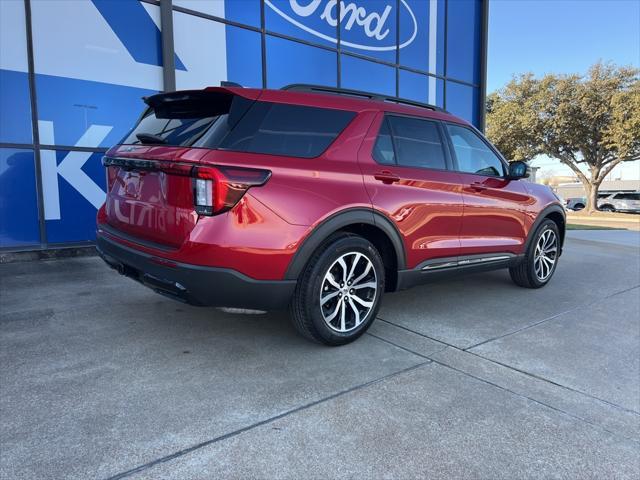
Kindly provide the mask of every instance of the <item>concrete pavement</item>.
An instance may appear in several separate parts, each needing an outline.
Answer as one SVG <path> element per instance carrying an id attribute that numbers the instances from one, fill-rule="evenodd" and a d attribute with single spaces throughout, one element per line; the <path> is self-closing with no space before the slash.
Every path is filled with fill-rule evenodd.
<path id="1" fill-rule="evenodd" d="M 246 316 L 186 306 L 157 295 L 106 268 L 97 257 L 0 265 L 0 478 L 8 478 L 480 478 L 638 478 L 640 468 L 640 250 L 622 234 L 572 231 L 552 284 L 541 290 L 522 290 L 511 283 L 506 271 L 473 275 L 386 296 L 378 318 L 367 335 L 354 344 L 339 348 L 320 347 L 297 337 L 283 312 Z"/>

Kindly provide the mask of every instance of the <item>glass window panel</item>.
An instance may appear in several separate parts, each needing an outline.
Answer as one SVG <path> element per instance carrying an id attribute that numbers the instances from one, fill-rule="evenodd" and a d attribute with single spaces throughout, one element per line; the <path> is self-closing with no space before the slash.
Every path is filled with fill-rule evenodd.
<path id="1" fill-rule="evenodd" d="M 34 154 L 32 150 L 24 150 L 4 148 L 0 148 L 0 247 L 12 247 L 39 244 L 39 227 L 37 201 L 35 171 Z"/>
<path id="2" fill-rule="evenodd" d="M 238 124 L 234 130 L 222 141 L 220 148 L 236 151 L 311 158 L 318 156 L 329 146 L 338 135 L 355 116 L 354 112 L 339 110 L 263 102 L 256 102 Z"/>
<path id="3" fill-rule="evenodd" d="M 425 103 L 428 103 L 428 90 L 429 84 L 428 77 L 425 75 L 407 71 L 405 70 L 400 70 L 399 75 L 399 96 L 405 98 Z"/>
<path id="4" fill-rule="evenodd" d="M 0 142 L 13 143 L 24 143 L 28 144 L 32 143 L 32 132 L 30 98 L 28 78 L 28 74 L 26 73 L 8 70 L 0 70 Z"/>
<path id="5" fill-rule="evenodd" d="M 481 9 L 481 0 L 468 0 L 466 1 L 448 1 L 447 49 L 447 76 L 456 79 L 472 83 L 478 84 L 480 79 L 480 59 Z"/>
<path id="6" fill-rule="evenodd" d="M 187 70 L 176 70 L 176 85 L 178 89 L 197 89 L 209 86 L 218 86 L 221 81 L 233 81 L 245 86 L 262 87 L 262 61 L 260 33 L 183 13 L 174 12 L 174 39 L 176 51 L 180 51 Z M 217 46 L 213 48 L 202 49 L 204 45 Z"/>
<path id="7" fill-rule="evenodd" d="M 226 51 L 227 79 L 238 83 L 246 87 L 262 88 L 262 58 L 261 35 L 257 32 L 226 25 Z"/>
<path id="8" fill-rule="evenodd" d="M 173 0 L 173 5 L 185 8 L 221 18 L 256 27 L 260 27 L 260 0 L 228 0 L 224 1 L 220 0 Z"/>
<path id="9" fill-rule="evenodd" d="M 341 59 L 341 87 L 367 91 L 384 94 L 391 96 L 395 96 L 396 90 L 395 68 L 342 54 Z"/>
<path id="10" fill-rule="evenodd" d="M 290 83 L 307 83 L 331 86 L 337 86 L 337 54 L 320 48 L 308 46 L 303 44 L 274 37 L 267 35 L 266 40 L 267 80 L 269 88 L 279 88 Z"/>
<path id="11" fill-rule="evenodd" d="M 440 107 L 444 106 L 444 81 L 435 77 L 420 74 L 404 70 L 400 70 L 399 77 L 399 93 L 400 97 L 410 99 Z"/>
<path id="12" fill-rule="evenodd" d="M 364 2 L 342 2 L 344 9 L 340 14 L 342 19 L 340 23 L 340 40 L 342 49 L 388 62 L 396 63 L 397 25 L 397 2 L 386 0 L 368 0 Z"/>
<path id="13" fill-rule="evenodd" d="M 444 22 L 445 0 L 406 0 L 406 7 L 400 9 L 400 48 L 400 65 L 444 75 Z"/>
<path id="14" fill-rule="evenodd" d="M 105 200 L 106 180 L 105 170 L 101 163 L 102 153 L 78 152 L 41 150 L 41 162 L 43 174 L 43 188 L 45 200 L 44 206 L 46 223 L 47 239 L 48 243 L 62 243 L 67 242 L 90 241 L 95 240 L 96 216 L 97 209 Z M 71 162 L 72 167 L 80 171 L 72 177 L 65 177 L 68 173 L 61 175 L 58 171 L 62 162 Z M 80 191 L 76 182 L 80 181 L 84 184 Z"/>
<path id="15" fill-rule="evenodd" d="M 28 76 L 25 15 L 24 2 L 14 2 L 0 1 L 0 44 L 3 48 L 0 57 L 0 142 L 32 144 L 32 133 L 30 100 Z"/>
<path id="16" fill-rule="evenodd" d="M 327 46 L 336 47 L 337 43 L 337 25 L 335 21 L 335 8 L 331 9 L 329 22 L 323 15 L 327 6 L 331 6 L 334 2 L 329 2 L 302 0 L 265 0 L 265 26 L 267 30 Z"/>
<path id="17" fill-rule="evenodd" d="M 504 175 L 504 166 L 502 162 L 498 157 L 476 133 L 469 128 L 448 124 L 447 127 L 452 142 L 457 161 L 459 171 L 488 176 L 500 176 Z"/>
<path id="18" fill-rule="evenodd" d="M 160 22 L 160 8 L 155 5 L 134 1 L 115 2 L 108 0 L 79 1 L 67 0 L 32 1 L 32 13 L 35 73 L 96 82 L 107 83 L 158 91 L 162 89 L 162 64 Z M 180 50 L 175 57 L 176 68 L 189 68 L 183 64 Z"/>
<path id="19" fill-rule="evenodd" d="M 441 169 L 446 169 L 445 155 L 439 131 L 436 123 L 432 121 L 406 117 L 389 116 L 391 128 L 397 151 L 397 163 L 402 166 Z"/>
<path id="20" fill-rule="evenodd" d="M 446 92 L 446 109 L 453 114 L 462 118 L 477 126 L 479 121 L 478 109 L 479 95 L 478 89 L 467 85 L 463 85 L 455 82 L 448 81 Z"/>
<path id="21" fill-rule="evenodd" d="M 387 119 L 384 119 L 380 128 L 380 130 L 374 146 L 372 154 L 377 163 L 384 164 L 395 164 L 395 153 Z"/>

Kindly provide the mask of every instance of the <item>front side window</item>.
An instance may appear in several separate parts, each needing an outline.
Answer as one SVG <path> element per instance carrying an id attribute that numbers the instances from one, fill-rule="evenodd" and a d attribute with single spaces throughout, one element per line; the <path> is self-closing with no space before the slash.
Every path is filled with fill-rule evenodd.
<path id="1" fill-rule="evenodd" d="M 453 146 L 456 157 L 459 171 L 469 173 L 487 176 L 504 176 L 504 165 L 500 159 L 487 145 L 480 137 L 477 133 L 470 129 L 462 126 L 448 124 L 447 127 Z"/>
<path id="2" fill-rule="evenodd" d="M 396 163 L 401 166 L 437 169 L 446 169 L 446 160 L 441 136 L 436 122 L 417 118 L 389 115 L 383 123 L 372 154 L 378 163 L 391 164 Z"/>
<path id="3" fill-rule="evenodd" d="M 377 163 L 381 164 L 390 165 L 395 164 L 395 153 L 387 119 L 385 118 L 381 126 L 373 151 L 373 156 Z"/>

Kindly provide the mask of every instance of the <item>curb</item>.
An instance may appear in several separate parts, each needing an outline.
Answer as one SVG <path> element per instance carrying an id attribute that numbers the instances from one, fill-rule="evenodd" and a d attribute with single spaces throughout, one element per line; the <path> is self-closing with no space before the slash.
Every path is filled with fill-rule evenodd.
<path id="1" fill-rule="evenodd" d="M 74 247 L 42 250 L 7 252 L 0 252 L 0 264 L 45 260 L 60 259 L 78 257 L 87 257 L 96 256 L 97 252 L 94 246 L 87 246 L 85 247 Z"/>

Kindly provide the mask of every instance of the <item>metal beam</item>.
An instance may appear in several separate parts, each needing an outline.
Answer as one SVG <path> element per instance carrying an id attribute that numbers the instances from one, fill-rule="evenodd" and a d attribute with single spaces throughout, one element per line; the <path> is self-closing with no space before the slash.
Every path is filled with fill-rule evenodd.
<path id="1" fill-rule="evenodd" d="M 160 0 L 161 29 L 162 49 L 163 73 L 163 90 L 167 92 L 176 91 L 175 68 L 175 55 L 174 46 L 173 23 L 173 9 L 172 0 Z"/>
<path id="2" fill-rule="evenodd" d="M 489 1 L 490 0 L 483 0 L 482 4 L 481 23 L 481 50 L 480 54 L 481 58 L 480 67 L 479 109 L 479 123 L 478 127 L 480 131 L 485 132 L 486 123 L 487 73 L 488 38 Z"/>
<path id="3" fill-rule="evenodd" d="M 35 177 L 39 231 L 40 248 L 47 248 L 47 243 L 46 224 L 44 212 L 44 199 L 42 181 L 41 159 L 40 156 L 38 118 L 38 108 L 36 92 L 33 39 L 32 25 L 31 4 L 31 0 L 25 0 L 24 4 L 25 10 L 26 34 L 28 69 L 28 79 L 30 95 L 30 102 L 33 142 L 33 147 L 36 179 Z"/>

